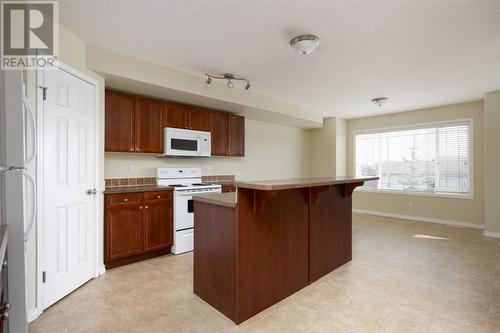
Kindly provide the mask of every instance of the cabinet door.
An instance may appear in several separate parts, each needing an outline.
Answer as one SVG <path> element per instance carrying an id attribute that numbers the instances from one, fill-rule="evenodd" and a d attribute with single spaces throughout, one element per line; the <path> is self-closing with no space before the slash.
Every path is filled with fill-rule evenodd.
<path id="1" fill-rule="evenodd" d="M 135 151 L 139 152 L 154 153 L 159 153 L 163 152 L 163 130 L 162 126 L 163 112 L 162 102 L 156 100 L 140 97 L 136 97 L 135 102 Z"/>
<path id="2" fill-rule="evenodd" d="M 189 110 L 189 128 L 193 130 L 204 131 L 209 131 L 210 129 L 209 118 L 209 110 L 203 108 L 195 107 L 190 107 Z"/>
<path id="3" fill-rule="evenodd" d="M 229 156 L 244 156 L 245 138 L 245 118 L 240 116 L 233 115 L 229 115 L 229 136 L 228 134 L 229 140 Z"/>
<path id="4" fill-rule="evenodd" d="M 146 201 L 145 210 L 145 251 L 151 251 L 171 247 L 173 243 L 173 211 L 172 200 L 171 197 L 166 199 L 158 199 Z"/>
<path id="5" fill-rule="evenodd" d="M 234 191 L 236 191 L 236 187 L 233 185 L 223 185 L 222 188 L 222 193 L 236 192 Z"/>
<path id="6" fill-rule="evenodd" d="M 123 258 L 142 253 L 144 248 L 143 235 L 143 209 L 140 203 L 131 202 L 126 204 L 111 206 L 108 203 L 106 209 L 105 229 L 106 233 L 105 238 L 105 257 L 106 261 L 110 261 Z"/>
<path id="7" fill-rule="evenodd" d="M 224 156 L 228 154 L 228 114 L 223 112 L 216 111 L 212 111 L 210 114 L 210 121 L 211 143 L 211 155 L 218 156 Z"/>
<path id="8" fill-rule="evenodd" d="M 188 128 L 188 106 L 186 105 L 179 104 L 167 102 L 165 104 L 167 117 L 164 123 L 164 127 L 184 128 Z"/>
<path id="9" fill-rule="evenodd" d="M 130 152 L 134 151 L 134 96 L 124 94 L 107 90 L 105 92 L 105 151 L 110 152 Z"/>

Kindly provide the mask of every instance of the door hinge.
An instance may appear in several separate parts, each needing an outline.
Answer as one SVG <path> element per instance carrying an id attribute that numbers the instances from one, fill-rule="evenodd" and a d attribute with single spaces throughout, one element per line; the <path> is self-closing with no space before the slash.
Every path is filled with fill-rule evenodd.
<path id="1" fill-rule="evenodd" d="M 44 101 L 47 99 L 47 89 L 49 88 L 45 87 L 40 87 L 42 90 L 42 97 Z"/>
<path id="2" fill-rule="evenodd" d="M 46 283 L 46 271 L 43 271 L 42 274 L 42 283 Z"/>

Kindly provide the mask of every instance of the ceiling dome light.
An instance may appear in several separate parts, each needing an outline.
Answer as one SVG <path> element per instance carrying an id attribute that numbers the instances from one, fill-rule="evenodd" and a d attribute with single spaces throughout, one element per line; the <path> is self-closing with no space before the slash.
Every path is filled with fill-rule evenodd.
<path id="1" fill-rule="evenodd" d="M 299 35 L 301 36 L 294 37 L 290 42 L 290 46 L 295 50 L 301 54 L 303 55 L 307 55 L 313 52 L 315 49 L 319 44 L 319 39 L 317 36 L 311 35 Z"/>
<path id="2" fill-rule="evenodd" d="M 379 107 L 383 106 L 381 105 L 385 103 L 388 101 L 388 98 L 386 97 L 376 97 L 371 100 L 374 104 L 379 106 Z"/>

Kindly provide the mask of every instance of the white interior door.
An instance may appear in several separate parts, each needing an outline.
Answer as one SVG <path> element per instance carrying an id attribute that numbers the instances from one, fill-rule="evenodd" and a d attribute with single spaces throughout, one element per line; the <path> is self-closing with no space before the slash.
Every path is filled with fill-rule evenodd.
<path id="1" fill-rule="evenodd" d="M 95 86 L 61 69 L 43 70 L 43 81 L 46 88 L 46 97 L 43 103 L 43 211 L 44 224 L 43 237 L 45 282 L 43 286 L 43 308 L 46 308 L 83 284 L 94 276 L 95 222 L 95 195 L 87 192 L 94 189 L 96 154 L 95 139 L 96 132 L 95 123 Z"/>

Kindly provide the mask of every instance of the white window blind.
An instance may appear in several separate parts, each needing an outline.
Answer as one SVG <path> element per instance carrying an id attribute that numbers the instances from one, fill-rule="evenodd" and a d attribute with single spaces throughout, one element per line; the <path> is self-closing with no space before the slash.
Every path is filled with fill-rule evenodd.
<path id="1" fill-rule="evenodd" d="M 379 181 L 365 182 L 365 188 L 409 192 L 455 194 L 470 195 L 471 187 L 470 183 L 471 171 L 470 151 L 471 143 L 471 121 L 454 121 L 456 122 L 423 125 L 405 129 L 396 129 L 358 133 L 355 134 L 355 169 L 356 176 L 379 176 Z"/>

